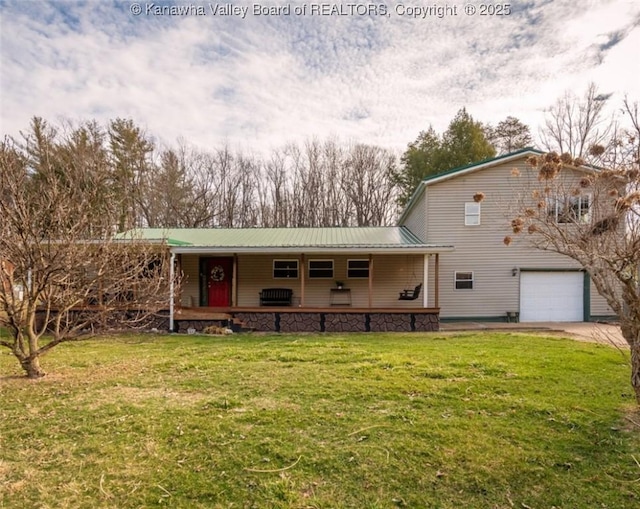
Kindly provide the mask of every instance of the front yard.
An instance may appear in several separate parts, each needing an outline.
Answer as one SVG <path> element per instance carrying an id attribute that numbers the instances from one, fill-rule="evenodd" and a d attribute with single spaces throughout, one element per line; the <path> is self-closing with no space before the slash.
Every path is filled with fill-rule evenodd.
<path id="1" fill-rule="evenodd" d="M 227 337 L 141 335 L 112 337 L 60 346 L 42 360 L 48 376 L 34 383 L 21 378 L 17 362 L 4 350 L 0 356 L 0 507 L 111 508 L 147 507 L 254 508 L 631 508 L 640 505 L 640 415 L 634 410 L 627 361 L 619 351 L 606 346 L 518 333 L 413 334 L 285 335 L 246 335 Z"/>

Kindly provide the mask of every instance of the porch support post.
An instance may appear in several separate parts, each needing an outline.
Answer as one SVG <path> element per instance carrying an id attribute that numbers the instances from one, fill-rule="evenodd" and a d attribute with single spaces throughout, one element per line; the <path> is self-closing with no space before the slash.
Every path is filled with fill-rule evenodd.
<path id="1" fill-rule="evenodd" d="M 231 303 L 232 307 L 237 307 L 237 301 L 238 285 L 237 278 L 238 272 L 237 268 L 238 260 L 238 256 L 235 252 L 233 256 L 232 277 L 232 288 Z"/>
<path id="2" fill-rule="evenodd" d="M 170 284 L 169 293 L 169 328 L 170 332 L 174 332 L 174 299 L 175 289 L 174 285 L 175 275 L 175 253 L 171 252 L 170 258 L 169 277 L 169 286 Z"/>
<path id="3" fill-rule="evenodd" d="M 305 307 L 305 256 L 303 252 L 301 255 L 300 271 L 301 285 L 301 290 L 300 303 L 299 307 Z"/>
<path id="4" fill-rule="evenodd" d="M 373 307 L 373 299 L 372 301 L 373 293 L 373 257 L 370 253 L 369 258 L 369 266 L 368 289 L 368 307 L 371 308 Z"/>
<path id="5" fill-rule="evenodd" d="M 428 281 L 429 263 L 430 255 L 425 253 L 424 257 L 423 280 L 423 307 L 426 308 L 428 307 Z"/>
<path id="6" fill-rule="evenodd" d="M 182 262 L 182 254 L 177 254 L 176 257 L 175 269 L 174 284 L 176 279 L 181 280 L 183 275 Z M 174 298 L 177 302 L 176 308 L 182 308 L 182 290 L 180 286 L 180 291 L 176 291 Z"/>
<path id="7" fill-rule="evenodd" d="M 435 294 L 434 301 L 434 307 L 438 308 L 439 306 L 439 253 L 435 253 L 435 267 L 434 271 L 435 273 L 434 290 Z"/>

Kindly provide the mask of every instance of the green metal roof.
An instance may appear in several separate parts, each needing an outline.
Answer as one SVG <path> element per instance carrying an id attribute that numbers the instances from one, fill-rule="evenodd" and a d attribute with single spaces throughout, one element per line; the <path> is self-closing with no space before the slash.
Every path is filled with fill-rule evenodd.
<path id="1" fill-rule="evenodd" d="M 467 170 L 486 165 L 492 165 L 499 164 L 506 159 L 512 159 L 524 154 L 532 154 L 541 155 L 544 153 L 534 148 L 527 147 L 527 148 L 520 149 L 506 154 L 463 165 L 435 174 L 427 176 L 421 182 L 427 182 Z"/>
<path id="2" fill-rule="evenodd" d="M 402 226 L 391 227 L 349 227 L 295 228 L 255 228 L 167 229 L 145 228 L 134 230 L 121 235 L 123 239 L 129 237 L 156 242 L 165 242 L 176 252 L 191 252 L 199 249 L 221 252 L 277 252 L 293 250 L 311 250 L 316 252 L 334 250 L 417 250 L 432 252 L 451 250 L 452 246 L 440 246 L 423 244 L 408 228 Z"/>

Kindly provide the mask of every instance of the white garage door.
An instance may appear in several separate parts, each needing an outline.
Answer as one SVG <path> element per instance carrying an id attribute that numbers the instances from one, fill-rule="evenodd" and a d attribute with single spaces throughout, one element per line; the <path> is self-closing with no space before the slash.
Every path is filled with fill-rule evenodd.
<path id="1" fill-rule="evenodd" d="M 583 302 L 584 277 L 582 272 L 521 272 L 520 279 L 520 321 L 525 322 L 556 321 L 584 321 Z"/>

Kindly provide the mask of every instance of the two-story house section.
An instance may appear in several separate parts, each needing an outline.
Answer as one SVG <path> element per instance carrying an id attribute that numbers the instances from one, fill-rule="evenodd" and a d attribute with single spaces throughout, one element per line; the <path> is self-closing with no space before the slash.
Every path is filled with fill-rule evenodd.
<path id="1" fill-rule="evenodd" d="M 428 286 L 425 306 L 440 306 L 440 317 L 445 320 L 503 320 L 518 313 L 520 321 L 589 321 L 614 315 L 603 298 L 598 294 L 587 273 L 573 260 L 563 255 L 533 248 L 526 234 L 515 236 L 511 245 L 505 245 L 504 238 L 512 233 L 513 205 L 530 178 L 537 178 L 526 161 L 529 156 L 542 154 L 534 149 L 523 149 L 516 152 L 458 168 L 425 178 L 416 190 L 400 218 L 399 224 L 408 228 L 424 243 L 453 245 L 455 250 L 439 258 L 439 302 L 433 302 L 436 297 L 434 284 Z M 588 198 L 577 205 L 581 213 L 588 215 Z M 584 172 L 589 168 L 567 171 L 568 178 Z M 436 259 L 431 255 L 429 262 L 432 272 Z"/>

